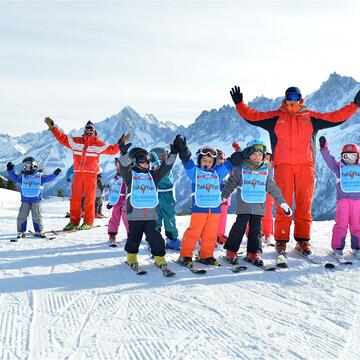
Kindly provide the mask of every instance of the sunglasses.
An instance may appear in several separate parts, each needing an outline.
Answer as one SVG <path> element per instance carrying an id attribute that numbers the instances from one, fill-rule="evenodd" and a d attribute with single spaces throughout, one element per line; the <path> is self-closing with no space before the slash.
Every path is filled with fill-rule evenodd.
<path id="1" fill-rule="evenodd" d="M 286 100 L 289 101 L 300 101 L 301 99 L 301 94 L 297 93 L 288 93 L 286 96 Z"/>
<path id="2" fill-rule="evenodd" d="M 213 158 L 217 158 L 217 150 L 215 148 L 211 147 L 204 147 L 200 149 L 199 149 L 197 153 L 198 154 L 205 156 L 209 156 Z"/>
<path id="3" fill-rule="evenodd" d="M 342 159 L 345 160 L 353 160 L 357 159 L 358 155 L 357 153 L 343 153 L 342 155 Z"/>

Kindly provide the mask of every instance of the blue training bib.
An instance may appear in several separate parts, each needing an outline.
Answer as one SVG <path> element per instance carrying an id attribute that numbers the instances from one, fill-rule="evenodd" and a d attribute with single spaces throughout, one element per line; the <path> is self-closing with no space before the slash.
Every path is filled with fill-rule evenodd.
<path id="1" fill-rule="evenodd" d="M 158 196 L 154 181 L 150 173 L 139 173 L 132 171 L 132 187 L 130 195 L 130 202 L 132 207 L 141 209 L 146 208 L 155 208 L 158 204 Z"/>
<path id="2" fill-rule="evenodd" d="M 115 205 L 117 204 L 119 200 L 121 195 L 125 195 L 126 194 L 121 194 L 121 191 L 123 183 L 123 179 L 120 177 L 113 179 L 110 185 L 109 196 L 109 204 L 111 205 Z"/>
<path id="3" fill-rule="evenodd" d="M 202 168 L 196 167 L 195 192 L 195 202 L 196 206 L 203 208 L 216 208 L 220 205 L 221 201 L 220 184 L 219 176 L 216 171 L 212 172 L 208 172 L 201 169 Z"/>
<path id="4" fill-rule="evenodd" d="M 21 191 L 23 196 L 28 197 L 34 197 L 34 198 L 39 196 L 41 191 L 41 174 L 26 174 L 28 175 L 23 174 L 22 177 Z"/>
<path id="5" fill-rule="evenodd" d="M 243 184 L 241 188 L 241 197 L 244 202 L 249 203 L 264 203 L 266 200 L 266 181 L 268 174 L 268 168 L 264 165 L 257 169 L 251 169 L 243 165 L 242 170 L 242 174 Z"/>
<path id="6" fill-rule="evenodd" d="M 340 186 L 342 191 L 347 193 L 354 192 L 360 192 L 360 164 L 348 165 L 341 163 L 340 164 Z"/>

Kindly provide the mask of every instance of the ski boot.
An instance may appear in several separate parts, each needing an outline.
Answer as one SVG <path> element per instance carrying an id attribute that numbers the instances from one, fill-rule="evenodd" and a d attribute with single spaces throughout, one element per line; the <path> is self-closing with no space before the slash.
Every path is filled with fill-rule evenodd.
<path id="1" fill-rule="evenodd" d="M 109 236 L 108 243 L 110 247 L 114 247 L 118 246 L 116 244 L 116 234 L 114 233 L 109 233 Z"/>
<path id="2" fill-rule="evenodd" d="M 275 250 L 279 253 L 285 253 L 286 251 L 286 249 L 287 241 L 281 240 L 276 240 L 275 245 Z"/>
<path id="3" fill-rule="evenodd" d="M 257 252 L 248 252 L 245 258 L 245 260 L 251 263 L 252 263 L 257 266 L 263 266 L 264 264 L 263 260 L 261 258 L 261 254 Z"/>
<path id="4" fill-rule="evenodd" d="M 176 261 L 178 264 L 186 267 L 191 269 L 192 268 L 194 267 L 193 261 L 191 257 L 179 257 Z"/>
<path id="5" fill-rule="evenodd" d="M 79 230 L 90 230 L 92 227 L 92 225 L 87 224 L 84 222 L 79 228 Z"/>
<path id="6" fill-rule="evenodd" d="M 203 259 L 199 257 L 197 261 L 203 264 L 208 265 L 217 266 L 221 266 L 221 263 L 217 261 L 214 257 L 203 258 Z"/>
<path id="7" fill-rule="evenodd" d="M 297 241 L 297 243 L 295 249 L 299 252 L 304 254 L 305 255 L 310 255 L 311 253 L 311 247 L 308 240 L 299 240 L 301 241 Z"/>
<path id="8" fill-rule="evenodd" d="M 226 261 L 233 265 L 235 265 L 239 262 L 238 261 L 237 253 L 229 250 L 227 250 L 226 255 Z"/>
<path id="9" fill-rule="evenodd" d="M 175 251 L 180 251 L 181 243 L 179 239 L 172 239 L 166 238 L 166 248 L 168 249 L 177 250 Z"/>
<path id="10" fill-rule="evenodd" d="M 65 231 L 69 231 L 77 229 L 78 225 L 72 224 L 74 223 L 69 222 L 63 229 Z"/>
<path id="11" fill-rule="evenodd" d="M 43 238 L 47 238 L 46 237 L 45 233 L 40 231 L 37 231 L 33 234 L 37 237 Z"/>

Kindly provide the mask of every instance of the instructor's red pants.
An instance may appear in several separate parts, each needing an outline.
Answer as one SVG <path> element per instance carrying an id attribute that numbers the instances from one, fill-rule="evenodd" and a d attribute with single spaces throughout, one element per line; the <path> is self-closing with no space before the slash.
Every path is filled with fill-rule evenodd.
<path id="1" fill-rule="evenodd" d="M 97 174 L 89 173 L 83 173 L 75 172 L 72 187 L 72 195 L 70 201 L 70 222 L 76 225 L 79 225 L 81 217 L 81 208 L 82 196 L 84 193 L 84 222 L 89 225 L 93 225 L 95 214 L 95 202 L 96 192 L 97 178 Z"/>
<path id="2" fill-rule="evenodd" d="M 274 178 L 276 183 L 281 190 L 285 200 L 290 207 L 292 206 L 294 198 L 296 210 L 294 212 L 294 236 L 296 240 L 310 240 L 310 231 L 312 220 L 312 201 L 314 189 L 314 181 L 315 179 L 314 166 L 309 164 L 292 165 L 288 164 L 279 164 L 275 166 L 275 174 Z M 290 227 L 292 222 L 292 218 L 286 216 L 281 208 L 277 205 L 276 209 L 275 226 L 275 240 L 284 240 L 288 241 L 290 237 Z"/>

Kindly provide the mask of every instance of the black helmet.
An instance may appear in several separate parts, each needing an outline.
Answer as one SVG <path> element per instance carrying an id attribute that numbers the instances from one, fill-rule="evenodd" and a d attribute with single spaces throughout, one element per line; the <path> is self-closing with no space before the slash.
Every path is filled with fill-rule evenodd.
<path id="1" fill-rule="evenodd" d="M 139 147 L 135 147 L 130 150 L 128 155 L 132 163 L 137 164 L 143 162 L 147 162 L 149 165 L 150 161 L 150 158 L 149 153 L 144 149 Z"/>
<path id="2" fill-rule="evenodd" d="M 23 166 L 22 171 L 26 173 L 31 173 L 35 172 L 38 168 L 38 163 L 36 159 L 32 157 L 25 157 L 22 162 Z"/>
<path id="3" fill-rule="evenodd" d="M 167 157 L 168 154 L 165 148 L 160 147 L 156 147 L 150 150 L 150 157 L 152 152 L 156 154 L 157 155 L 159 159 L 163 159 Z"/>
<path id="4" fill-rule="evenodd" d="M 300 101 L 302 96 L 301 93 L 300 89 L 297 87 L 289 87 L 285 92 L 285 99 L 288 100 L 293 100 Z"/>

